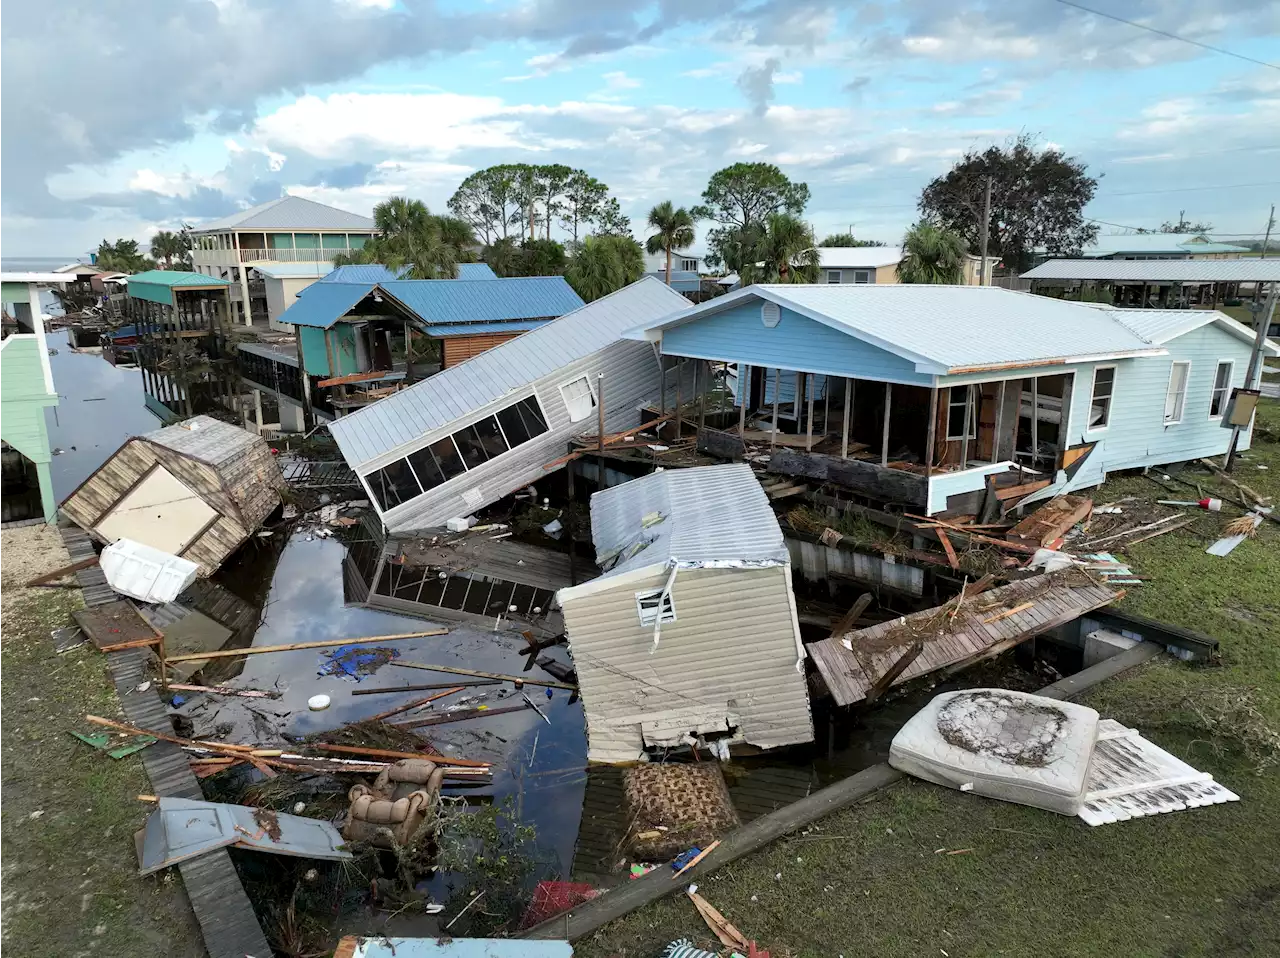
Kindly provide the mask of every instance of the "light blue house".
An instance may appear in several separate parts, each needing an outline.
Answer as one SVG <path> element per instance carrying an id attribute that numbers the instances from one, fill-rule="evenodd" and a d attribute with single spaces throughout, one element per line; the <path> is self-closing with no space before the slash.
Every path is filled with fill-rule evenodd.
<path id="1" fill-rule="evenodd" d="M 985 287 L 957 286 L 823 284 L 749 286 L 631 334 L 657 343 L 667 365 L 693 362 L 726 363 L 737 380 L 739 431 L 771 443 L 771 469 L 817 479 L 928 514 L 977 511 L 991 485 L 1036 500 L 1101 483 L 1108 472 L 1226 453 L 1232 431 L 1226 422 L 1233 389 L 1243 386 L 1254 333 L 1220 312 L 1205 310 L 1120 310 Z M 1249 445 L 1251 427 L 1241 434 L 1241 449 Z M 1266 355 L 1279 355 L 1280 349 L 1268 341 Z M 791 378 L 793 387 L 773 388 Z"/>

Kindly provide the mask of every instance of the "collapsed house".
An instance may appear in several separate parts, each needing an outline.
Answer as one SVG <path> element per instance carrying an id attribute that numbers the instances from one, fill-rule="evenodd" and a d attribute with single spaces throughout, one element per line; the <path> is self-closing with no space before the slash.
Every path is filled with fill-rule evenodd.
<path id="1" fill-rule="evenodd" d="M 1231 440 L 1235 394 L 1245 383 L 1254 332 L 1217 311 L 1125 310 L 1062 301 L 989 287 L 832 284 L 751 286 L 708 302 L 638 332 L 678 364 L 715 362 L 734 365 L 740 423 L 722 447 L 742 453 L 743 439 L 758 439 L 773 447 L 769 470 L 819 480 L 932 515 L 950 511 L 975 512 L 995 494 L 1010 508 L 1018 498 L 1041 500 L 1102 483 L 1108 472 L 1222 454 Z M 1252 431 L 1244 409 L 1240 448 L 1247 448 Z M 759 416 L 765 430 L 748 428 Z M 1266 355 L 1280 354 L 1268 341 Z"/>
<path id="2" fill-rule="evenodd" d="M 62 512 L 105 545 L 125 538 L 198 564 L 200 576 L 208 576 L 262 525 L 267 516 L 280 504 L 284 478 L 265 440 L 240 428 L 206 416 L 200 416 L 128 440 L 62 502 Z"/>
<path id="3" fill-rule="evenodd" d="M 688 300 L 655 279 L 645 279 L 450 367 L 425 380 L 333 422 L 329 428 L 344 457 L 365 486 L 385 528 L 398 534 L 440 526 L 452 517 L 465 516 L 549 474 L 545 466 L 564 453 L 570 438 L 598 431 L 600 384 L 605 388 L 603 415 L 606 432 L 625 430 L 640 424 L 642 407 L 658 399 L 664 378 L 652 346 L 623 338 L 624 333 L 689 307 Z"/>
<path id="4" fill-rule="evenodd" d="M 813 731 L 788 551 L 768 499 L 749 465 L 725 464 L 659 472 L 596 493 L 591 500 L 592 536 L 603 573 L 592 581 L 558 591 L 587 719 L 590 761 L 623 762 L 647 758 L 646 749 L 679 746 L 703 740 L 723 755 L 722 747 L 738 742 L 768 748 L 812 741 Z"/>

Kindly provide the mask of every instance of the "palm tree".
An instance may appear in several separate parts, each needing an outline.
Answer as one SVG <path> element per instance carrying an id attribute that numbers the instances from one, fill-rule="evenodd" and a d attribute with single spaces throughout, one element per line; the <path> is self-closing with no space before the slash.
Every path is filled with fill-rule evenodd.
<path id="1" fill-rule="evenodd" d="M 628 235 L 605 234 L 596 237 L 597 241 L 612 249 L 618 260 L 622 278 L 622 285 L 628 285 L 640 279 L 643 275 L 645 266 L 643 249 L 635 239 Z"/>
<path id="2" fill-rule="evenodd" d="M 962 282 L 964 260 L 966 249 L 963 239 L 956 233 L 936 224 L 922 221 L 913 226 L 907 233 L 903 241 L 904 256 L 897 269 L 899 281 L 908 284 L 958 284 Z"/>
<path id="3" fill-rule="evenodd" d="M 457 264 L 472 259 L 471 247 L 475 244 L 474 232 L 468 224 L 454 217 L 433 215 L 423 202 L 394 195 L 374 208 L 374 220 L 380 234 L 365 243 L 363 248 L 334 255 L 334 265 L 379 263 L 393 269 L 410 267 L 407 277 L 417 279 L 452 278 L 457 275 Z"/>
<path id="4" fill-rule="evenodd" d="M 181 258 L 185 251 L 181 237 L 173 232 L 162 230 L 153 235 L 150 241 L 150 253 L 158 260 L 163 260 L 166 269 L 171 269 L 175 258 Z"/>
<path id="5" fill-rule="evenodd" d="M 425 226 L 430 216 L 429 210 L 422 201 L 400 196 L 393 196 L 374 207 L 374 220 L 377 228 L 384 237 L 410 233 Z"/>
<path id="6" fill-rule="evenodd" d="M 650 254 L 656 254 L 666 251 L 666 283 L 670 286 L 672 267 L 672 251 L 690 247 L 695 240 L 693 216 L 684 208 L 675 209 L 670 201 L 663 201 L 651 209 L 648 218 L 648 225 L 658 231 L 647 239 L 646 248 Z"/>
<path id="7" fill-rule="evenodd" d="M 752 248 L 744 253 L 745 260 L 740 275 L 743 285 L 762 282 L 793 283 L 816 282 L 821 261 L 811 228 L 796 216 L 786 213 L 772 213 L 767 216 Z"/>
<path id="8" fill-rule="evenodd" d="M 616 249 L 602 237 L 588 236 L 566 270 L 565 279 L 585 302 L 591 302 L 615 291 L 625 285 L 624 267 Z"/>

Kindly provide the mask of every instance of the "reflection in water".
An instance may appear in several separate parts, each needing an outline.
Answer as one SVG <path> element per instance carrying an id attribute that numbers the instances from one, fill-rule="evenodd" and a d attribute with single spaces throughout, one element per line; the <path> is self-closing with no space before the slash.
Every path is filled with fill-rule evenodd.
<path id="1" fill-rule="evenodd" d="M 50 359 L 55 388 L 59 396 L 59 406 L 45 410 L 51 448 L 63 450 L 52 458 L 51 475 L 55 497 L 62 501 L 129 438 L 160 428 L 162 423 L 145 408 L 140 370 L 113 366 L 97 354 L 73 352 L 68 343 L 67 330 L 48 333 L 48 345 L 57 351 Z"/>

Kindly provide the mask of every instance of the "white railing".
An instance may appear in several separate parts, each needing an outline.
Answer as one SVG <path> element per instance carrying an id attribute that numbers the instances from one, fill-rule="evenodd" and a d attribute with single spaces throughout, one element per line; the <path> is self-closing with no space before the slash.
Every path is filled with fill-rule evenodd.
<path id="1" fill-rule="evenodd" d="M 332 249 L 242 249 L 236 250 L 193 250 L 192 254 L 193 264 L 200 266 L 235 266 L 243 264 L 266 263 L 290 263 L 295 262 L 318 263 L 331 261 L 335 255 L 347 251 Z"/>

